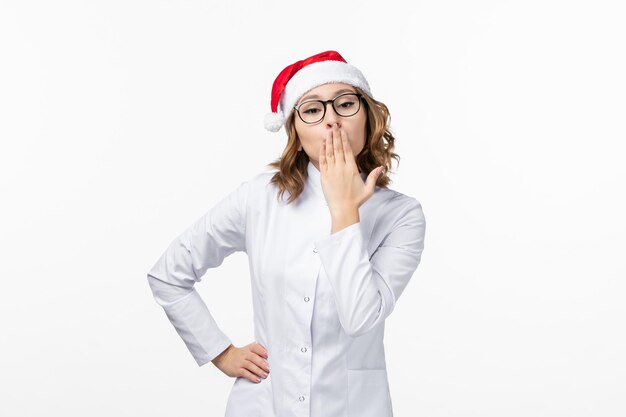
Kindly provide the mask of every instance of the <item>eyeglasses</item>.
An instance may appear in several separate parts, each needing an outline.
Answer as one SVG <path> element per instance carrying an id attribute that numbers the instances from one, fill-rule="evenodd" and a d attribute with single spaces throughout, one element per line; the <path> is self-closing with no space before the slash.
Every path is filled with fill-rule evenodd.
<path id="1" fill-rule="evenodd" d="M 326 111 L 326 103 L 332 103 L 332 107 L 339 116 L 344 117 L 349 117 L 355 115 L 360 110 L 360 106 L 362 95 L 357 93 L 346 93 L 340 95 L 333 99 L 324 101 L 320 100 L 308 100 L 301 103 L 300 105 L 294 106 L 294 110 L 296 110 L 300 118 L 304 123 L 311 124 L 317 123 L 324 118 Z"/>

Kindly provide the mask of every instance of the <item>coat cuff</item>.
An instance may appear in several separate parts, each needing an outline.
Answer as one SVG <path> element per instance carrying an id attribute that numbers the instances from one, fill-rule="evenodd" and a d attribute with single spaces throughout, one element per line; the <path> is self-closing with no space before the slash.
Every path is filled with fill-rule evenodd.
<path id="1" fill-rule="evenodd" d="M 361 223 L 359 221 L 323 238 L 314 242 L 315 245 L 318 250 L 323 250 L 324 248 L 339 244 L 342 241 L 348 239 L 348 240 L 358 238 L 362 244 L 363 241 L 360 227 Z"/>
<path id="2" fill-rule="evenodd" d="M 183 340 L 199 367 L 211 361 L 228 347 L 232 343 L 226 334 L 221 331 L 198 292 L 194 289 L 192 292 L 183 298 L 173 303 L 162 305 L 164 311 L 179 335 Z"/>

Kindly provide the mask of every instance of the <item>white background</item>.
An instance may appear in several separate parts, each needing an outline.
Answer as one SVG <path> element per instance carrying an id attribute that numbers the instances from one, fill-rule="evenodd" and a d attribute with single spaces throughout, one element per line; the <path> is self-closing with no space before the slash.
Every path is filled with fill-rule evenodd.
<path id="1" fill-rule="evenodd" d="M 287 65 L 321 51 L 335 49 L 366 75 L 375 98 L 389 105 L 401 163 L 393 169 L 391 187 L 421 201 L 427 221 L 426 246 L 420 266 L 387 322 L 385 345 L 395 417 L 508 416 L 626 416 L 625 212 L 626 16 L 618 1 L 559 1 L 301 2 L 110 1 L 1 1 L 0 6 L 0 252 L 2 272 L 0 292 L 0 416 L 222 416 L 233 381 L 211 363 L 198 367 L 149 291 L 146 274 L 173 238 L 243 181 L 260 172 L 283 151 L 286 133 L 263 130 L 273 79 Z M 246 255 L 238 252 L 207 274 L 197 287 L 220 326 L 238 347 L 253 342 L 251 297 Z"/>

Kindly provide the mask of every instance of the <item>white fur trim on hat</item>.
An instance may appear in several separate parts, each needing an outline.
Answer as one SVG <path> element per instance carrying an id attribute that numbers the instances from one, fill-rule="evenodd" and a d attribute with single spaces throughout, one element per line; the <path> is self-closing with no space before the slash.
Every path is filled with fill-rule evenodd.
<path id="1" fill-rule="evenodd" d="M 288 117 L 296 104 L 301 97 L 310 90 L 320 85 L 330 83 L 344 83 L 361 88 L 371 97 L 371 93 L 369 85 L 367 81 L 359 69 L 352 65 L 341 61 L 323 61 L 308 65 L 299 70 L 288 82 L 282 95 L 279 105 L 282 114 Z"/>

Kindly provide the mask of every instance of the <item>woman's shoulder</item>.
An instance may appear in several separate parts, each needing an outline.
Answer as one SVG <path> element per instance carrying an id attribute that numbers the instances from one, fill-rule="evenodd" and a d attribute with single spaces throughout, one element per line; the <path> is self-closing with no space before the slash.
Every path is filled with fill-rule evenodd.
<path id="1" fill-rule="evenodd" d="M 277 171 L 262 171 L 251 175 L 244 181 L 247 182 L 257 185 L 264 184 L 269 184 L 269 182 L 272 177 L 275 173 Z"/>
<path id="2" fill-rule="evenodd" d="M 275 173 L 274 171 L 263 171 L 252 175 L 242 180 L 237 187 L 240 192 L 245 193 L 248 197 L 248 199 L 257 199 L 267 195 L 267 192 L 274 186 L 271 183 L 271 179 Z"/>
<path id="3" fill-rule="evenodd" d="M 377 187 L 375 192 L 380 195 L 380 199 L 384 202 L 386 206 L 399 208 L 404 207 L 410 207 L 421 206 L 420 201 L 415 197 L 406 194 L 391 188 Z"/>
<path id="4" fill-rule="evenodd" d="M 421 202 L 417 198 L 398 191 L 391 188 L 377 187 L 376 192 L 379 196 L 378 198 L 381 203 L 381 209 L 384 212 L 386 219 L 392 223 L 402 223 L 409 219 L 419 219 L 420 221 L 424 221 L 424 216 Z"/>
<path id="5" fill-rule="evenodd" d="M 271 181 L 272 177 L 275 175 L 276 171 L 274 170 L 272 171 L 265 171 L 259 172 L 250 177 L 248 181 L 254 190 L 266 190 L 267 188 L 272 186 Z"/>
<path id="6" fill-rule="evenodd" d="M 243 178 L 240 182 L 238 187 L 249 189 L 258 189 L 259 186 L 265 186 L 270 184 L 271 179 L 275 173 L 274 171 L 262 171 L 264 172 L 259 172 Z"/>

